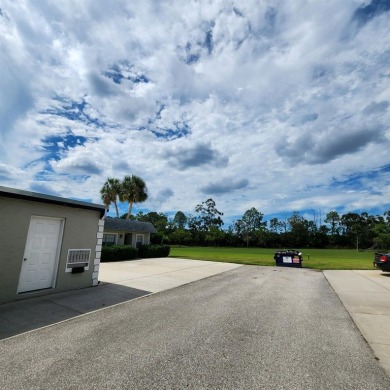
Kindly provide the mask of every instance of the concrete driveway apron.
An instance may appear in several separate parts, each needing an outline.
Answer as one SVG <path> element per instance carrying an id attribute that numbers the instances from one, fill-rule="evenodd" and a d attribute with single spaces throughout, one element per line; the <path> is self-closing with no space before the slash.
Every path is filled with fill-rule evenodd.
<path id="1" fill-rule="evenodd" d="M 224 272 L 240 267 L 241 265 L 230 263 L 213 262 L 196 260 L 191 260 L 176 258 L 160 258 L 156 259 L 145 259 L 133 261 L 106 263 L 101 263 L 99 273 L 99 279 L 102 284 L 110 284 L 119 290 L 128 287 L 149 291 L 154 293 L 176 287 Z"/>

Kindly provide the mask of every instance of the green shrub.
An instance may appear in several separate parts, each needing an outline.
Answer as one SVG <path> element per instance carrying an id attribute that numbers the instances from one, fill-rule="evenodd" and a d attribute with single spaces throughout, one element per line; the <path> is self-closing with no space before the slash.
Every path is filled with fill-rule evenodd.
<path id="1" fill-rule="evenodd" d="M 139 250 L 138 256 L 142 258 L 148 258 L 165 257 L 169 256 L 170 251 L 170 247 L 166 245 L 144 245 L 140 246 L 138 250 Z"/>
<path id="2" fill-rule="evenodd" d="M 138 249 L 128 245 L 115 245 L 111 246 L 102 246 L 101 261 L 104 262 L 111 262 L 116 261 L 136 259 L 138 256 Z"/>

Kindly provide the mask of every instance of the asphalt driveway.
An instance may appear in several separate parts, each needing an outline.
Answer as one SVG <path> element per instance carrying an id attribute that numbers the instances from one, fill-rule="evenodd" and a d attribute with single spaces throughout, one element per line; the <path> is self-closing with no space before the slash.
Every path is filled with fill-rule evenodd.
<path id="1" fill-rule="evenodd" d="M 0 388 L 22 389 L 27 388 L 50 389 L 54 388 L 167 389 L 191 388 L 196 389 L 390 389 L 390 381 L 335 292 L 321 272 L 303 269 L 243 266 L 199 281 L 93 312 L 61 323 L 0 341 L 2 364 L 0 368 Z"/>
<path id="2" fill-rule="evenodd" d="M 100 264 L 99 285 L 94 287 L 42 296 L 4 304 L 0 305 L 0 340 L 6 338 L 54 324 L 107 307 L 126 302 L 157 292 L 173 288 L 240 267 L 240 265 L 234 264 L 210 262 L 172 258 L 153 258 Z"/>

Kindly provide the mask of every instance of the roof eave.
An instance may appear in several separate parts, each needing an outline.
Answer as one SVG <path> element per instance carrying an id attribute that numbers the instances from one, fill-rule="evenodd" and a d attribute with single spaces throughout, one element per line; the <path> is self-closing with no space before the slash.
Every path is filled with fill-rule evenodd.
<path id="1" fill-rule="evenodd" d="M 85 209 L 89 210 L 98 211 L 100 214 L 100 219 L 104 216 L 107 209 L 106 206 L 101 205 L 92 203 L 85 202 L 63 198 L 49 195 L 37 193 L 21 190 L 4 187 L 0 186 L 0 197 L 5 197 L 24 200 L 32 201 L 42 203 L 59 205 L 68 207 Z"/>

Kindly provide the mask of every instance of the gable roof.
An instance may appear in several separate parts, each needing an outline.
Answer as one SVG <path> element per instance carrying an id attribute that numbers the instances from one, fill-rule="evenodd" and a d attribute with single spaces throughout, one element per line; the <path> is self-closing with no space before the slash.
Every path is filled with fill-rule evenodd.
<path id="1" fill-rule="evenodd" d="M 119 218 L 105 217 L 104 231 L 113 231 L 136 232 L 157 233 L 157 231 L 153 224 L 149 222 L 143 222 L 131 220 L 127 220 Z"/>
<path id="2" fill-rule="evenodd" d="M 0 186 L 0 197 L 4 197 L 24 200 L 37 202 L 49 204 L 52 204 L 70 207 L 98 211 L 100 214 L 100 219 L 104 216 L 107 206 L 70 199 L 49 195 L 33 192 L 27 191 L 6 187 Z"/>

